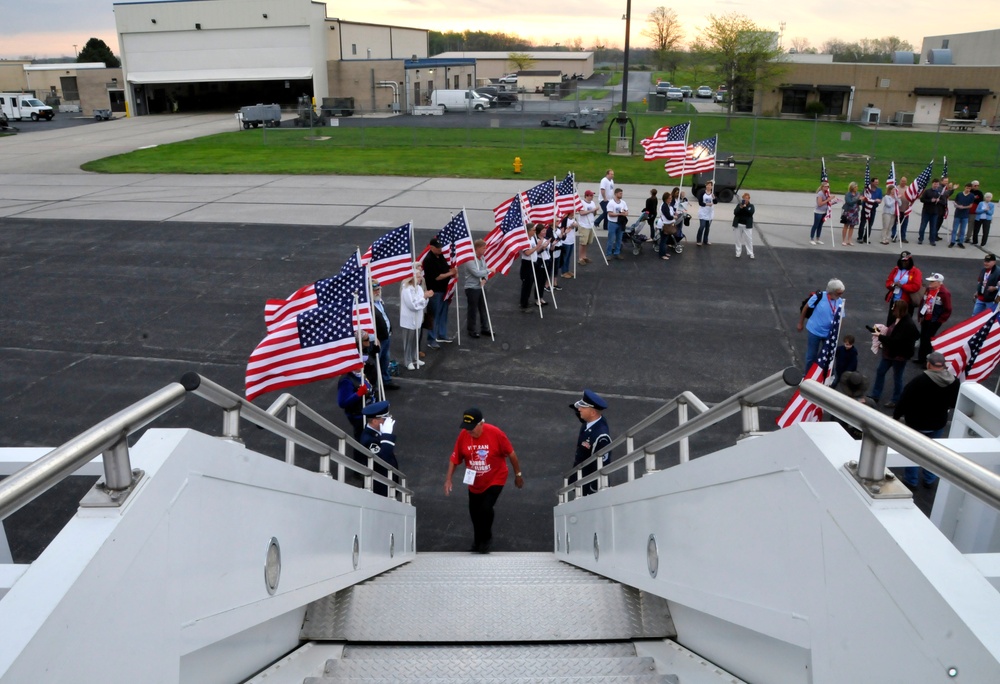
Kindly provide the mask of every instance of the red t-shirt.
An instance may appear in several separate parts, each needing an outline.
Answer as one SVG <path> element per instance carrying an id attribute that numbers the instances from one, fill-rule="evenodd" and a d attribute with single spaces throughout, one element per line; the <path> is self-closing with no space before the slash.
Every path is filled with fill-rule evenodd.
<path id="1" fill-rule="evenodd" d="M 508 476 L 507 458 L 514 450 L 507 436 L 498 428 L 490 424 L 484 424 L 482 433 L 479 438 L 473 438 L 468 430 L 462 429 L 456 441 L 455 447 L 450 459 L 451 463 L 458 465 L 464 461 L 466 467 L 476 472 L 474 483 L 468 487 L 472 493 L 482 493 L 491 486 L 505 484 Z"/>

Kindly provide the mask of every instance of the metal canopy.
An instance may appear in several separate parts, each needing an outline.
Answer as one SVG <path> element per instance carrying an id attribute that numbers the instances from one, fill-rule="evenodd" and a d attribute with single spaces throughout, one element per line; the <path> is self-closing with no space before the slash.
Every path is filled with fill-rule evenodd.
<path id="1" fill-rule="evenodd" d="M 127 81 L 134 84 L 181 83 L 204 82 L 295 80 L 312 79 L 314 70 L 310 67 L 255 67 L 248 68 L 181 70 L 128 72 Z"/>

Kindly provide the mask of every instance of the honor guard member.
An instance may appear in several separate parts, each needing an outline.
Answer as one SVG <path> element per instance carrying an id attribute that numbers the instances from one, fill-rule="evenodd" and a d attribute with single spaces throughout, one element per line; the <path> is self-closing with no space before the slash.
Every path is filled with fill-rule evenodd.
<path id="1" fill-rule="evenodd" d="M 391 417 L 389 402 L 381 401 L 366 406 L 362 411 L 366 424 L 359 441 L 362 445 L 387 464 L 398 469 L 398 464 L 394 454 L 395 444 L 394 430 L 395 420 Z M 373 491 L 377 494 L 385 496 L 389 493 L 386 485 L 376 481 L 373 485 Z M 385 468 L 375 463 L 374 471 L 384 476 L 389 474 Z"/>
<path id="2" fill-rule="evenodd" d="M 608 424 L 601 412 L 608 407 L 606 401 L 593 391 L 585 388 L 583 397 L 571 406 L 576 412 L 579 419 L 585 425 L 581 427 L 577 442 L 574 463 L 574 467 L 592 457 L 596 452 L 610 444 L 612 440 Z M 585 496 L 594 493 L 599 489 L 596 481 L 583 486 Z M 595 461 L 584 468 L 582 472 L 583 477 L 596 471 L 597 466 Z M 601 460 L 602 466 L 608 464 L 611 459 L 611 451 L 602 455 Z M 575 475 L 570 481 L 575 481 Z"/>

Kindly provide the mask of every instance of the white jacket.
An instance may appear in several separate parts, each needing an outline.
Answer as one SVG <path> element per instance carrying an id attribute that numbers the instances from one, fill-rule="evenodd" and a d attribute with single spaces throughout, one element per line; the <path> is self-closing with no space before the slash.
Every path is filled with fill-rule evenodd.
<path id="1" fill-rule="evenodd" d="M 402 284 L 400 291 L 400 328 L 412 330 L 420 330 L 424 316 L 423 311 L 426 307 L 428 301 L 424 296 L 424 290 L 421 286 L 414 284 Z"/>

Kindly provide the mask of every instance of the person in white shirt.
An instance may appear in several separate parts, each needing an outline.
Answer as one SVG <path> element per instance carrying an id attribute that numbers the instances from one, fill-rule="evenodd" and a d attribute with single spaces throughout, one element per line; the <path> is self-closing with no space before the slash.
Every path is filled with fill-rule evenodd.
<path id="1" fill-rule="evenodd" d="M 714 207 L 716 200 L 714 193 L 714 183 L 710 181 L 706 184 L 704 192 L 699 198 L 699 227 L 696 238 L 696 245 L 710 245 L 709 238 L 709 232 L 712 221 L 714 217 Z"/>
<path id="2" fill-rule="evenodd" d="M 527 223 L 526 228 L 530 247 L 523 249 L 521 253 L 520 276 L 521 280 L 520 307 L 522 312 L 529 312 L 529 296 L 534 288 L 539 305 L 548 305 L 540 291 L 541 286 L 537 281 L 536 264 L 540 264 L 539 253 L 546 249 L 549 244 L 543 239 L 536 239 L 535 224 Z"/>
<path id="3" fill-rule="evenodd" d="M 593 199 L 594 195 L 593 191 L 589 190 L 584 192 L 582 200 L 582 207 L 578 213 L 577 223 L 579 230 L 579 244 L 580 256 L 578 262 L 581 265 L 589 264 L 591 261 L 587 256 L 588 245 L 592 243 L 595 239 L 594 224 L 595 226 L 595 217 L 598 211 L 597 206 Z"/>
<path id="4" fill-rule="evenodd" d="M 614 191 L 614 197 L 607 207 L 608 219 L 607 223 L 609 232 L 606 250 L 606 257 L 613 257 L 619 260 L 625 259 L 621 254 L 622 238 L 625 229 L 628 223 L 628 208 L 623 199 L 623 190 L 619 188 Z"/>
<path id="5" fill-rule="evenodd" d="M 576 235 L 577 222 L 572 213 L 568 213 L 563 217 L 562 226 L 563 239 L 561 248 L 562 252 L 562 261 L 560 272 L 564 278 L 574 278 L 573 259 L 575 251 Z"/>
<path id="6" fill-rule="evenodd" d="M 607 205 L 613 200 L 615 188 L 614 179 L 614 170 L 608 169 L 605 176 L 600 183 L 600 193 L 599 198 L 600 202 L 601 212 L 594 225 L 599 227 L 603 220 L 605 229 L 609 230 L 608 214 Z"/>
<path id="7" fill-rule="evenodd" d="M 891 231 L 891 239 L 895 242 L 897 231 L 897 213 L 902 209 L 899 199 L 898 189 L 895 186 L 887 190 L 883 198 L 882 233 L 881 245 L 889 244 Z"/>
<path id="8" fill-rule="evenodd" d="M 400 294 L 400 327 L 403 331 L 403 358 L 406 369 L 413 371 L 425 364 L 419 358 L 419 335 L 428 301 L 433 295 L 433 291 L 425 288 L 423 269 L 419 264 L 414 264 L 413 276 L 402 282 Z"/>

